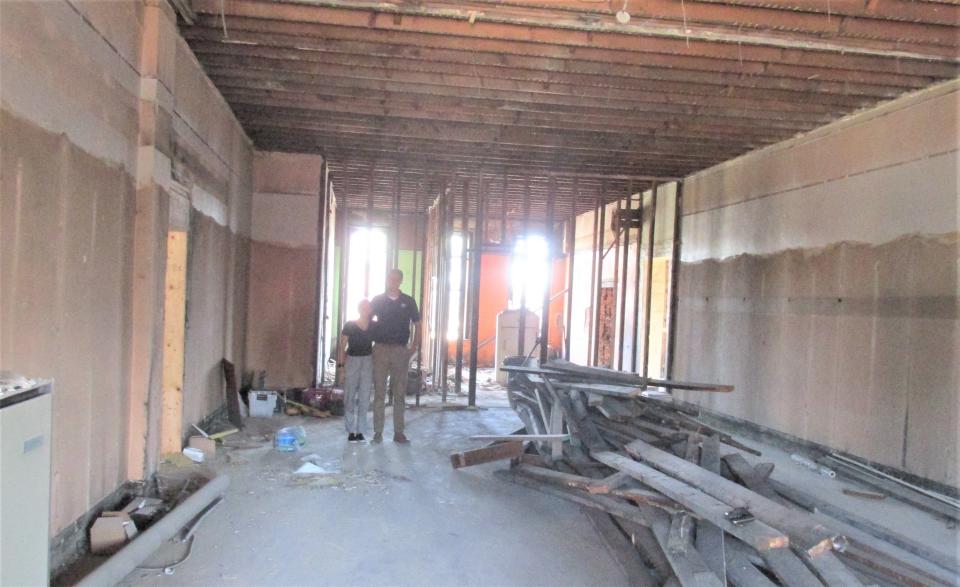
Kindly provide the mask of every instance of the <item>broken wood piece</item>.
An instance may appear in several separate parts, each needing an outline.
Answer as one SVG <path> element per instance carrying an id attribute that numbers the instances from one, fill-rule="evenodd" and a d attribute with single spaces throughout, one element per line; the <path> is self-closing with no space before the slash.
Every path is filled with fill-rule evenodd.
<path id="1" fill-rule="evenodd" d="M 732 535 L 740 539 L 758 551 L 788 547 L 790 539 L 783 533 L 759 520 L 738 527 L 726 520 L 725 513 L 733 508 L 731 504 L 723 502 L 702 491 L 649 466 L 612 452 L 605 452 L 591 455 L 597 460 L 615 469 L 622 471 L 687 508 L 698 517 L 708 521 Z M 690 463 L 693 467 L 700 468 Z"/>
<path id="2" fill-rule="evenodd" d="M 476 435 L 469 437 L 471 440 L 500 442 L 501 441 L 512 441 L 519 440 L 523 441 L 532 440 L 544 440 L 548 441 L 559 440 L 569 440 L 569 434 L 512 434 L 510 435 Z"/>
<path id="3" fill-rule="evenodd" d="M 846 495 L 868 499 L 877 500 L 882 500 L 886 499 L 886 495 L 882 493 L 878 493 L 867 491 L 856 490 L 848 488 L 843 488 L 842 493 Z"/>
<path id="4" fill-rule="evenodd" d="M 780 498 L 767 481 L 768 472 L 765 476 L 764 470 L 758 470 L 746 460 L 743 456 L 738 453 L 733 453 L 724 456 L 723 460 L 730 469 L 734 476 L 742 482 L 744 486 L 761 495 L 775 501 L 779 501 Z M 773 468 L 771 464 L 770 471 Z"/>
<path id="5" fill-rule="evenodd" d="M 596 494 L 604 494 L 609 493 L 613 490 L 618 488 L 630 481 L 632 477 L 622 472 L 617 472 L 609 476 L 598 480 L 592 480 L 590 486 L 587 487 L 588 492 Z"/>
<path id="6" fill-rule="evenodd" d="M 751 560 L 751 556 L 756 554 L 737 539 L 728 537 L 724 544 L 724 551 L 726 563 L 726 571 L 729 583 L 737 587 L 775 587 L 774 583 L 755 566 Z"/>
<path id="7" fill-rule="evenodd" d="M 696 548 L 700 552 L 708 567 L 721 577 L 726 577 L 727 573 L 726 568 L 725 542 L 723 530 L 711 523 L 701 522 L 697 528 L 695 543 Z M 701 443 L 700 460 L 699 465 L 709 471 L 719 474 L 721 470 L 721 463 L 719 451 L 720 446 L 718 436 L 713 435 L 707 437 Z"/>
<path id="8" fill-rule="evenodd" d="M 516 441 L 499 443 L 486 447 L 450 454 L 451 465 L 455 469 L 496 461 L 520 457 L 524 450 L 523 442 Z"/>
<path id="9" fill-rule="evenodd" d="M 759 553 L 769 569 L 785 587 L 823 587 L 822 583 L 794 552 L 789 549 L 777 549 Z"/>
<path id="10" fill-rule="evenodd" d="M 328 411 L 320 410 L 311 406 L 297 402 L 296 401 L 284 398 L 285 403 L 295 406 L 301 410 L 301 411 L 314 417 L 323 418 L 329 417 L 332 414 Z"/>
<path id="11" fill-rule="evenodd" d="M 220 440 L 234 434 L 238 433 L 240 431 L 236 428 L 230 428 L 225 430 L 219 431 L 208 435 L 207 437 L 213 440 Z"/>
<path id="12" fill-rule="evenodd" d="M 745 507 L 761 522 L 786 534 L 790 539 L 790 543 L 814 555 L 834 549 L 843 550 L 847 541 L 842 535 L 833 532 L 804 513 L 790 509 L 731 481 L 724 479 L 721 475 L 707 471 L 698 466 L 638 440 L 626 446 L 627 453 L 664 472 L 733 507 Z"/>

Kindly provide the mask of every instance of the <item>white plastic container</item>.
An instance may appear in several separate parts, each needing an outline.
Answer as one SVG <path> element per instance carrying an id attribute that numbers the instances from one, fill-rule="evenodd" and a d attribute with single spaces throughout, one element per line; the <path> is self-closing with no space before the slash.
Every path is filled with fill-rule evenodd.
<path id="1" fill-rule="evenodd" d="M 273 417 L 277 401 L 277 395 L 275 391 L 261 390 L 251 390 L 249 393 L 249 399 L 250 417 Z"/>

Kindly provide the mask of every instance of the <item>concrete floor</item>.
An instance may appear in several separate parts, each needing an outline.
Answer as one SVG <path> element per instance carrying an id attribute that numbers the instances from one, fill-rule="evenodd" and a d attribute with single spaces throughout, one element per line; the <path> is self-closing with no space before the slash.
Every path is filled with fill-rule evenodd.
<path id="1" fill-rule="evenodd" d="M 413 443 L 406 446 L 391 443 L 390 415 L 387 419 L 387 442 L 381 445 L 347 444 L 341 418 L 325 420 L 280 417 L 253 421 L 242 434 L 231 437 L 231 443 L 257 447 L 220 451 L 213 468 L 231 475 L 232 483 L 225 500 L 201 523 L 190 558 L 167 577 L 158 571 L 132 573 L 124 585 L 441 585 L 628 585 L 627 580 L 578 506 L 495 478 L 491 471 L 508 465 L 498 462 L 461 470 L 451 469 L 448 453 L 482 445 L 466 439 L 473 434 L 510 433 L 522 425 L 512 410 L 500 408 L 452 411 L 427 408 L 407 411 L 407 433 Z M 300 453 L 277 453 L 264 438 L 273 428 L 296 423 L 306 426 L 309 441 Z M 310 455 L 330 474 L 299 476 L 293 473 L 301 464 L 301 458 Z M 154 564 L 177 559 L 181 552 L 158 552 Z"/>

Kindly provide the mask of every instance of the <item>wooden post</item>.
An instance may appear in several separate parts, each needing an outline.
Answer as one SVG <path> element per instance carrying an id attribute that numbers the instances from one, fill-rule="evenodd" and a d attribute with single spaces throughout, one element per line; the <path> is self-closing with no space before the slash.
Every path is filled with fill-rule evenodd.
<path id="1" fill-rule="evenodd" d="M 638 373 L 638 348 L 640 323 L 639 321 L 641 310 L 641 300 L 640 296 L 641 286 L 643 237 L 643 221 L 644 215 L 643 196 L 643 191 L 639 195 L 639 208 L 640 226 L 638 229 L 635 265 L 635 270 L 633 312 L 632 345 L 631 372 Z M 655 181 L 651 183 L 651 191 L 655 191 L 658 187 Z"/>
<path id="2" fill-rule="evenodd" d="M 564 331 L 564 359 L 570 361 L 571 331 L 574 287 L 573 274 L 574 276 L 576 245 L 577 202 L 579 193 L 578 177 L 573 179 L 571 209 L 568 228 L 568 263 L 566 281 L 567 286 Z"/>
<path id="3" fill-rule="evenodd" d="M 520 356 L 526 357 L 525 349 L 526 313 L 526 282 L 519 285 L 521 289 L 520 296 L 520 315 L 518 335 L 518 352 Z M 524 196 L 523 209 L 522 232 L 521 237 L 524 242 L 524 256 L 529 257 L 528 227 L 529 217 L 530 193 L 529 176 L 524 181 Z"/>
<path id="4" fill-rule="evenodd" d="M 188 233 L 184 231 L 169 231 L 167 239 L 167 251 L 164 296 L 162 379 L 160 433 L 160 454 L 178 453 L 182 450 L 183 432 L 183 393 L 186 314 L 186 298 L 188 250 Z"/>
<path id="5" fill-rule="evenodd" d="M 455 373 L 455 388 L 457 393 L 462 393 L 462 375 L 465 327 L 466 317 L 466 288 L 467 282 L 466 278 L 468 233 L 467 227 L 468 221 L 469 179 L 463 181 L 463 191 L 461 199 L 461 216 L 460 233 L 461 239 L 460 266 L 458 294 L 458 316 Z"/>
<path id="6" fill-rule="evenodd" d="M 678 288 L 679 282 L 679 270 L 682 248 L 681 232 L 682 226 L 682 205 L 683 183 L 677 181 L 676 186 L 674 210 L 674 228 L 671 258 L 670 301 L 668 320 L 667 362 L 666 377 L 671 379 L 674 374 L 674 367 L 677 321 L 677 314 L 679 294 Z"/>
<path id="7" fill-rule="evenodd" d="M 595 196 L 593 227 L 593 247 L 591 259 L 590 298 L 590 324 L 588 334 L 588 350 L 587 363 L 593 366 L 594 347 L 596 343 L 592 335 L 594 318 L 593 314 L 593 310 L 597 303 L 598 295 L 594 285 L 597 281 L 598 261 L 599 254 L 598 249 L 602 249 L 602 243 L 598 246 L 599 230 L 599 217 L 602 199 L 599 190 Z"/>
<path id="8" fill-rule="evenodd" d="M 642 368 L 642 375 L 645 379 L 648 375 L 649 351 L 649 338 L 651 325 L 650 322 L 652 302 L 652 282 L 655 239 L 657 200 L 658 190 L 656 185 L 652 193 L 652 197 L 650 213 L 650 234 L 648 242 L 647 265 L 645 291 L 646 296 L 644 314 L 644 348 Z"/>
<path id="9" fill-rule="evenodd" d="M 553 225 L 554 201 L 556 197 L 556 178 L 551 176 L 546 208 L 545 233 L 548 248 L 547 255 L 547 282 L 543 293 L 541 314 L 540 345 L 539 361 L 542 366 L 546 363 L 548 355 L 549 331 L 549 312 L 551 297 L 551 288 L 556 245 Z"/>
<path id="10" fill-rule="evenodd" d="M 469 281 L 470 293 L 470 346 L 468 392 L 468 406 L 476 406 L 477 375 L 479 342 L 479 312 L 481 289 L 480 285 L 482 262 L 482 254 L 485 237 L 485 185 L 481 177 L 478 187 L 478 197 L 476 207 L 473 235 L 470 250 L 470 268 L 471 276 Z"/>
<path id="11" fill-rule="evenodd" d="M 632 180 L 628 180 L 626 210 L 629 211 L 627 224 L 622 228 L 623 244 L 623 262 L 621 276 L 620 308 L 618 317 L 619 323 L 618 342 L 619 340 L 617 370 L 623 370 L 624 356 L 624 350 L 625 326 L 627 319 L 626 309 L 629 257 L 630 244 L 629 240 L 630 230 L 630 222 L 632 219 L 632 198 L 633 184 Z"/>
<path id="12" fill-rule="evenodd" d="M 614 280 L 613 289 L 616 297 L 614 299 L 614 306 L 616 309 L 617 303 L 617 299 L 621 296 L 619 290 L 623 285 L 618 272 L 620 263 L 621 241 L 622 231 L 618 224 L 614 237 L 615 240 L 613 245 L 615 254 L 613 265 L 613 272 Z M 617 202 L 616 214 L 619 215 L 623 208 L 623 204 L 622 199 L 618 197 Z M 611 357 L 611 363 L 610 367 L 613 367 L 619 363 L 614 357 Z M 620 348 L 622 358 L 622 339 L 616 342 L 619 350 Z M 615 315 L 614 318 L 614 326 L 618 320 L 622 323 L 622 319 Z"/>
<path id="13" fill-rule="evenodd" d="M 599 212 L 599 218 L 597 234 L 597 265 L 596 280 L 594 285 L 596 302 L 594 308 L 593 339 L 594 339 L 592 363 L 594 366 L 598 366 L 599 362 L 601 302 L 602 298 L 602 271 L 604 256 L 605 234 L 606 180 L 602 180 L 600 198 L 601 202 Z"/>

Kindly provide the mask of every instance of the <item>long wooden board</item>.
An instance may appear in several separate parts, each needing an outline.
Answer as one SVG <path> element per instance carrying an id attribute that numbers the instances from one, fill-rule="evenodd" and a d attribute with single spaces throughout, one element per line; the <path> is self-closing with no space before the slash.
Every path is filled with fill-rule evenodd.
<path id="1" fill-rule="evenodd" d="M 789 547 L 789 537 L 759 520 L 742 526 L 737 526 L 726 520 L 725 513 L 734 507 L 682 482 L 644 464 L 612 452 L 602 452 L 591 455 L 597 460 L 617 470 L 622 471 L 686 507 L 698 517 L 708 521 L 759 551 Z"/>
<path id="2" fill-rule="evenodd" d="M 735 483 L 646 443 L 638 440 L 625 446 L 628 453 L 657 469 L 668 474 L 733 507 L 745 507 L 760 521 L 785 533 L 790 539 L 790 543 L 812 555 L 831 551 L 836 545 L 843 546 L 847 543 L 845 537 L 831 530 L 804 513 L 790 509 Z"/>

